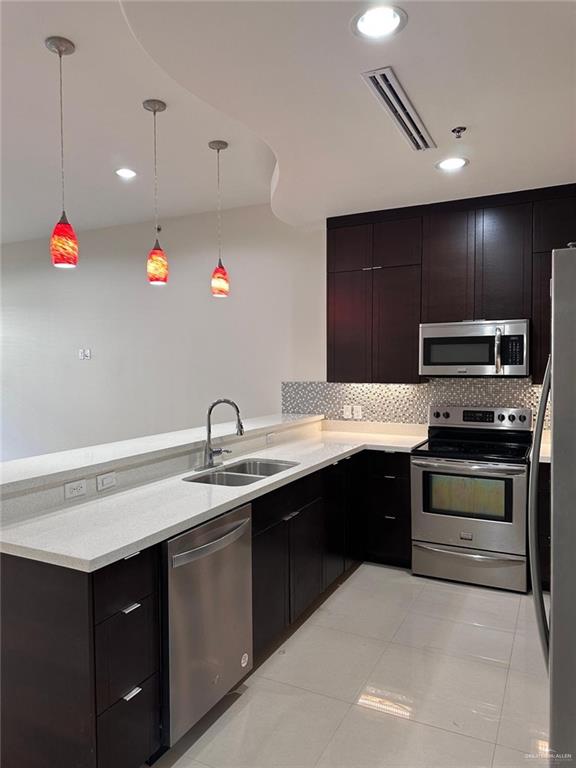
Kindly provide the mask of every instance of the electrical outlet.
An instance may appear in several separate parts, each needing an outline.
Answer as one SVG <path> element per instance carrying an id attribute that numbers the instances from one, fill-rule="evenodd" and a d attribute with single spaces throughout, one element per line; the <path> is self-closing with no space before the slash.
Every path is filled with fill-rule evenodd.
<path id="1" fill-rule="evenodd" d="M 91 349 L 89 348 L 83 348 L 79 349 L 78 354 L 79 360 L 91 360 Z"/>
<path id="2" fill-rule="evenodd" d="M 109 489 L 115 486 L 117 481 L 115 472 L 111 472 L 106 474 L 101 475 L 96 477 L 97 491 L 104 491 Z"/>
<path id="3" fill-rule="evenodd" d="M 350 405 L 344 405 L 343 408 L 343 418 L 346 419 L 352 419 L 352 406 Z"/>
<path id="4" fill-rule="evenodd" d="M 65 499 L 70 499 L 86 495 L 87 488 L 87 484 L 85 479 L 75 481 L 71 482 L 64 485 L 64 493 Z"/>
<path id="5" fill-rule="evenodd" d="M 361 420 L 362 418 L 362 406 L 358 405 L 354 405 L 353 408 L 353 418 L 356 420 Z"/>

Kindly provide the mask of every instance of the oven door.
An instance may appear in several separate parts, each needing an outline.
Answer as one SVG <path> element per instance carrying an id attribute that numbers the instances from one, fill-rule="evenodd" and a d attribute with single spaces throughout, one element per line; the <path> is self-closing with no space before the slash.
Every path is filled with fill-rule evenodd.
<path id="1" fill-rule="evenodd" d="M 499 464 L 479 461 L 465 461 L 411 457 L 412 540 L 497 552 L 526 555 L 527 466 Z"/>

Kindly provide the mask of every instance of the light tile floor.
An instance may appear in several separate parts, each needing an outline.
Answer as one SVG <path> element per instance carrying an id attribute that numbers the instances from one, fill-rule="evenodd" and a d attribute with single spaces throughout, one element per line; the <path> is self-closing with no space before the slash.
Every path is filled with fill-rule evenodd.
<path id="1" fill-rule="evenodd" d="M 403 570 L 364 564 L 313 614 L 309 620 L 206 720 L 155 765 L 159 768 L 366 768 L 546 768 L 548 705 L 547 677 L 540 649 L 531 597 L 419 578 Z"/>

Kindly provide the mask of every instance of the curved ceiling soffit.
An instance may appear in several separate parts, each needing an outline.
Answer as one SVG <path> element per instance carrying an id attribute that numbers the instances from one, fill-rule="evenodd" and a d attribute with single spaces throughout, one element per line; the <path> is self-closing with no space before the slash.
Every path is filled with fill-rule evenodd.
<path id="1" fill-rule="evenodd" d="M 131 20 L 127 11 L 127 6 L 132 8 L 137 4 L 126 0 L 119 0 L 121 11 L 131 35 L 143 51 L 152 62 L 166 73 L 173 81 L 199 99 L 229 118 L 240 124 L 260 139 L 267 147 L 274 157 L 274 166 L 270 181 L 270 203 L 272 211 L 277 218 L 288 223 L 294 223 L 282 218 L 275 209 L 274 202 L 277 189 L 279 185 L 280 171 L 278 156 L 270 142 L 238 116 L 223 108 L 220 104 L 200 93 L 191 91 L 189 85 L 184 78 L 178 77 L 167 67 L 153 54 L 143 40 L 143 35 L 138 33 L 135 28 L 136 23 L 134 19 Z"/>

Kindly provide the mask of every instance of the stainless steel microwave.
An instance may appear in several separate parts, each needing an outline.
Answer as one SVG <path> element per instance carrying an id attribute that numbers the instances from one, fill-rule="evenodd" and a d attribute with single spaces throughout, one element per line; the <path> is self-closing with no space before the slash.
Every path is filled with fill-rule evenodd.
<path id="1" fill-rule="evenodd" d="M 421 324 L 419 346 L 419 374 L 425 376 L 511 376 L 520 377 L 529 375 L 529 320 L 484 321 L 467 321 L 455 323 Z"/>

